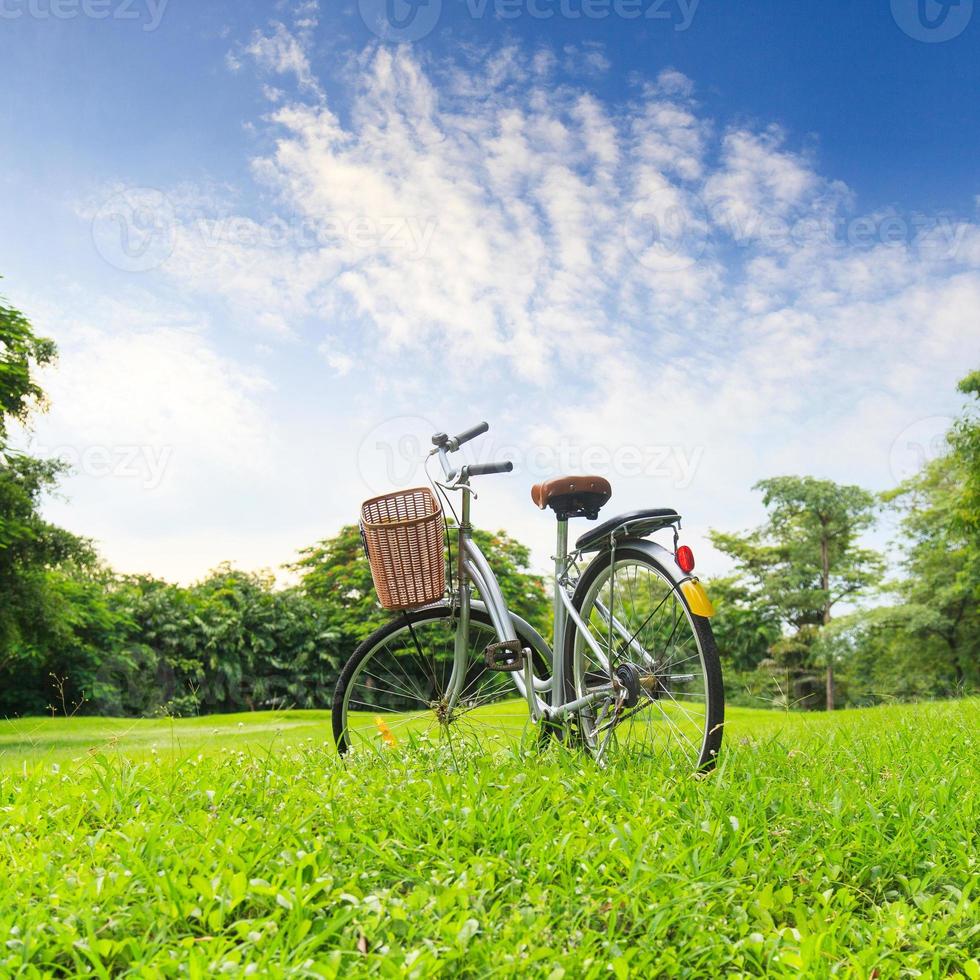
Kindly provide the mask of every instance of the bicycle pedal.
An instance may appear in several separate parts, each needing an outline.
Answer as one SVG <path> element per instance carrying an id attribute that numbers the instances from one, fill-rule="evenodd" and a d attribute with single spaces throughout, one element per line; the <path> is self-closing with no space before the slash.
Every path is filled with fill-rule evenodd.
<path id="1" fill-rule="evenodd" d="M 485 648 L 484 655 L 487 668 L 491 670 L 515 672 L 522 670 L 525 658 L 529 652 L 523 648 L 518 639 L 492 643 Z"/>

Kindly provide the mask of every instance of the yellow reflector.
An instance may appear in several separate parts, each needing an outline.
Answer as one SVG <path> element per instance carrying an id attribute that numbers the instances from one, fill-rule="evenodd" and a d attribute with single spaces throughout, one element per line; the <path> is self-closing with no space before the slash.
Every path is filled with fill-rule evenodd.
<path id="1" fill-rule="evenodd" d="M 397 740 L 385 722 L 381 717 L 376 716 L 374 720 L 377 728 L 384 743 L 390 747 L 397 747 Z"/>
<path id="2" fill-rule="evenodd" d="M 689 579 L 681 583 L 680 588 L 692 612 L 696 615 L 709 618 L 715 615 L 715 610 L 704 588 L 697 579 Z"/>

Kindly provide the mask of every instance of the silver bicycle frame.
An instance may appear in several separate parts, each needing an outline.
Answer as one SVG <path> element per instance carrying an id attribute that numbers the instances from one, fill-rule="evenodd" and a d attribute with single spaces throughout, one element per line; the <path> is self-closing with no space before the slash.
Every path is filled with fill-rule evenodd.
<path id="1" fill-rule="evenodd" d="M 521 670 L 511 675 L 516 690 L 527 702 L 533 721 L 567 716 L 601 699 L 609 698 L 613 692 L 612 682 L 580 698 L 565 702 L 566 684 L 563 653 L 568 622 L 572 621 L 602 667 L 611 674 L 610 653 L 615 635 L 654 667 L 653 659 L 625 626 L 599 601 L 594 607 L 608 626 L 608 648 L 604 649 L 575 608 L 572 599 L 573 590 L 568 573 L 573 563 L 569 560 L 567 518 L 558 522 L 554 572 L 554 636 L 550 654 L 552 671 L 549 680 L 534 676 L 532 652 L 528 650 Z M 451 465 L 446 448 L 438 448 L 437 453 L 450 488 L 462 491 L 462 512 L 458 532 L 457 566 L 458 590 L 453 599 L 458 611 L 453 668 L 448 695 L 450 705 L 455 705 L 463 689 L 468 668 L 471 597 L 470 583 L 476 586 L 499 640 L 503 642 L 517 640 L 518 634 L 498 582 L 488 561 L 473 539 L 470 515 L 472 492 L 464 470 L 459 472 Z M 652 541 L 631 539 L 631 543 L 648 551 L 670 574 L 674 566 L 664 548 Z M 617 540 L 614 533 L 610 538 L 611 562 L 610 595 L 614 585 Z M 686 575 L 671 576 L 678 587 Z M 550 704 L 541 696 L 550 692 Z"/>
<path id="2" fill-rule="evenodd" d="M 457 571 L 458 588 L 453 598 L 458 614 L 454 650 L 454 663 L 449 685 L 448 698 L 450 705 L 455 705 L 463 689 L 468 668 L 471 597 L 470 583 L 476 586 L 500 642 L 519 639 L 512 617 L 492 568 L 472 536 L 471 511 L 472 491 L 467 481 L 460 481 L 443 448 L 436 452 L 451 487 L 462 491 L 462 511 L 458 530 Z M 568 619 L 571 618 L 602 663 L 608 666 L 608 658 L 589 631 L 573 606 L 567 576 L 569 565 L 567 520 L 559 520 L 554 565 L 554 625 L 553 646 L 550 650 L 552 673 L 547 680 L 534 675 L 531 651 L 525 656 L 522 670 L 511 674 L 516 690 L 527 701 L 532 721 L 566 716 L 610 694 L 604 688 L 572 701 L 565 701 L 564 659 L 562 654 Z M 614 618 L 611 625 L 626 641 L 630 639 L 629 633 Z M 550 704 L 541 696 L 550 692 Z"/>

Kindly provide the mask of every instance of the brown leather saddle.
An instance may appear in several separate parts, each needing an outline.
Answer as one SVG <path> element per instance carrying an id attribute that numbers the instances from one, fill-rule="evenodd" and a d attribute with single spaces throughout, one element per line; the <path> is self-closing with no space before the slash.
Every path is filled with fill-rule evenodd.
<path id="1" fill-rule="evenodd" d="M 559 520 L 582 516 L 592 520 L 596 519 L 601 508 L 610 498 L 612 493 L 609 481 L 600 476 L 560 476 L 534 485 L 531 489 L 532 500 L 542 510 L 551 507 Z"/>

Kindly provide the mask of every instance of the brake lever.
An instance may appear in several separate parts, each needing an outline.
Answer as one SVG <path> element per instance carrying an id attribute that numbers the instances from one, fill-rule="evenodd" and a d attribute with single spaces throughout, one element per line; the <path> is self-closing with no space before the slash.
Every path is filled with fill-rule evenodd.
<path id="1" fill-rule="evenodd" d="M 437 481 L 433 481 L 438 486 L 447 491 L 456 491 L 469 490 L 475 500 L 479 498 L 477 493 L 468 482 L 466 483 L 459 482 L 459 480 L 456 480 L 450 483 L 444 483 Z"/>

